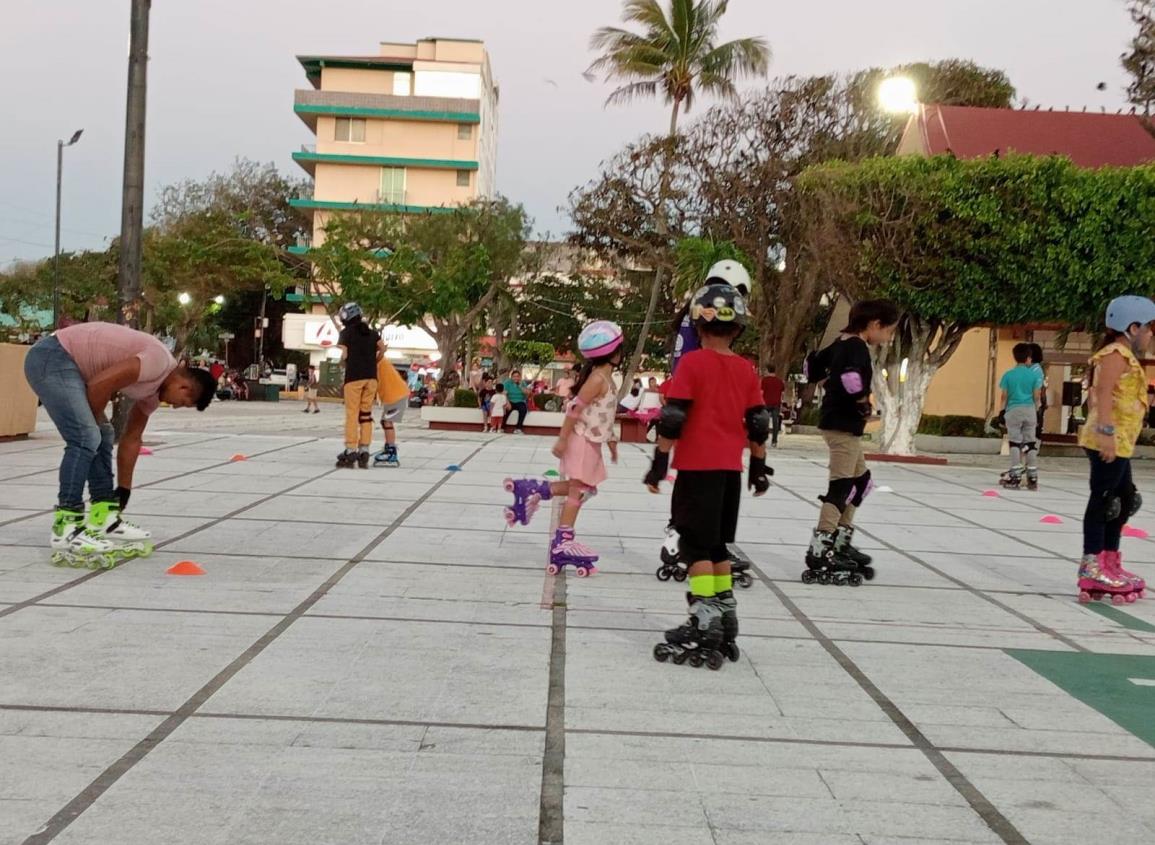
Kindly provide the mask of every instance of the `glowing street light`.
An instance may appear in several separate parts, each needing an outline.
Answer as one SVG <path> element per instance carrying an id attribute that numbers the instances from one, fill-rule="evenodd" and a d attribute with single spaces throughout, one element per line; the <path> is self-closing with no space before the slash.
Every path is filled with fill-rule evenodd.
<path id="1" fill-rule="evenodd" d="M 903 76 L 885 78 L 880 84 L 878 90 L 878 101 L 881 108 L 885 111 L 892 114 L 913 114 L 918 111 L 919 105 L 917 86 L 911 78 Z"/>
<path id="2" fill-rule="evenodd" d="M 219 306 L 223 306 L 225 303 L 225 297 L 222 295 L 218 295 L 214 298 L 213 302 Z"/>
<path id="3" fill-rule="evenodd" d="M 191 295 L 186 292 L 180 292 L 177 297 L 178 303 L 183 306 L 187 306 L 191 301 Z"/>

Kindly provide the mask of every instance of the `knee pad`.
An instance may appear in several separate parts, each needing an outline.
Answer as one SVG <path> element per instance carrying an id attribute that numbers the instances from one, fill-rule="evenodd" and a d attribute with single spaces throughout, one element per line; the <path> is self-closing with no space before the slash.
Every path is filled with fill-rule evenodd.
<path id="1" fill-rule="evenodd" d="M 687 540 L 683 535 L 679 535 L 678 544 L 679 557 L 687 566 L 700 561 L 711 560 L 712 556 L 709 549 Z"/>
<path id="2" fill-rule="evenodd" d="M 359 423 L 372 423 L 373 420 L 371 412 L 363 411 L 359 412 L 358 419 Z"/>
<path id="3" fill-rule="evenodd" d="M 1111 493 L 1105 493 L 1093 500 L 1088 512 L 1092 518 L 1100 520 L 1104 523 L 1110 523 L 1116 521 L 1123 512 L 1123 502 L 1120 496 Z"/>
<path id="4" fill-rule="evenodd" d="M 719 546 L 714 547 L 711 552 L 709 558 L 712 563 L 716 564 L 728 562 L 731 558 L 727 546 L 723 544 Z"/>
<path id="5" fill-rule="evenodd" d="M 392 431 L 396 429 L 393 422 L 386 419 L 381 419 L 381 425 L 384 431 Z"/>
<path id="6" fill-rule="evenodd" d="M 1025 453 L 1034 452 L 1038 452 L 1039 448 L 1039 445 L 1037 441 L 1033 441 L 1022 444 L 1022 448 Z"/>
<path id="7" fill-rule="evenodd" d="M 1118 498 L 1119 504 L 1119 512 L 1129 518 L 1139 511 L 1142 505 L 1142 498 L 1137 489 L 1134 485 L 1130 485 Z"/>
<path id="8" fill-rule="evenodd" d="M 865 473 L 853 479 L 855 487 L 850 502 L 850 504 L 858 508 L 874 488 L 871 471 L 867 470 Z"/>
<path id="9" fill-rule="evenodd" d="M 1009 441 L 1008 444 L 1010 448 L 1015 449 L 1023 449 L 1024 444 L 1020 442 Z"/>
<path id="10" fill-rule="evenodd" d="M 819 500 L 838 509 L 840 515 L 850 505 L 855 494 L 855 486 L 856 478 L 842 478 L 830 480 L 826 494 L 819 496 Z"/>

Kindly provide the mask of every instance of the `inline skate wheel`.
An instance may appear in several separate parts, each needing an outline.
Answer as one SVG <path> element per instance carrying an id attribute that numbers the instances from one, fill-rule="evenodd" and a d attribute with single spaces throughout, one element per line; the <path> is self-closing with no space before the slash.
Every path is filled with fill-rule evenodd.
<path id="1" fill-rule="evenodd" d="M 559 567 L 551 562 L 547 567 L 547 573 L 550 575 L 557 575 L 559 571 Z"/>
<path id="2" fill-rule="evenodd" d="M 668 582 L 672 576 L 672 574 L 668 568 L 664 564 L 657 569 L 655 574 L 659 581 Z"/>
<path id="3" fill-rule="evenodd" d="M 692 667 L 697 668 L 701 667 L 704 661 L 704 657 L 699 649 L 691 652 L 688 658 L 688 662 Z"/>
<path id="4" fill-rule="evenodd" d="M 725 659 L 721 653 L 717 651 L 711 651 L 706 659 L 706 664 L 710 670 L 718 671 L 722 666 Z"/>
<path id="5" fill-rule="evenodd" d="M 506 492 L 511 493 L 514 491 L 514 482 L 512 478 L 505 478 L 502 483 L 503 483 L 503 487 Z"/>
<path id="6" fill-rule="evenodd" d="M 687 652 L 683 651 L 679 651 L 674 653 L 672 658 L 675 665 L 680 665 L 684 664 L 689 656 Z"/>
<path id="7" fill-rule="evenodd" d="M 653 650 L 653 657 L 657 662 L 664 663 L 669 659 L 670 653 L 664 644 L 656 644 Z"/>
<path id="8" fill-rule="evenodd" d="M 674 580 L 679 583 L 684 582 L 687 578 L 688 574 L 688 570 L 678 568 L 673 575 Z"/>
<path id="9" fill-rule="evenodd" d="M 741 587 L 748 590 L 752 585 L 753 582 L 751 577 L 747 572 L 742 572 L 737 575 L 734 580 Z"/>
<path id="10" fill-rule="evenodd" d="M 815 583 L 818 577 L 813 570 L 807 569 L 802 572 L 801 579 L 804 584 L 811 584 Z"/>
<path id="11" fill-rule="evenodd" d="M 823 585 L 827 585 L 831 584 L 832 580 L 830 573 L 826 571 L 820 571 L 817 577 L 819 583 Z"/>
<path id="12" fill-rule="evenodd" d="M 851 573 L 848 578 L 847 582 L 850 586 L 855 587 L 861 586 L 863 582 L 863 577 L 858 573 Z"/>
<path id="13" fill-rule="evenodd" d="M 575 566 L 577 577 L 582 578 L 588 577 L 591 573 L 590 567 L 582 566 Z"/>

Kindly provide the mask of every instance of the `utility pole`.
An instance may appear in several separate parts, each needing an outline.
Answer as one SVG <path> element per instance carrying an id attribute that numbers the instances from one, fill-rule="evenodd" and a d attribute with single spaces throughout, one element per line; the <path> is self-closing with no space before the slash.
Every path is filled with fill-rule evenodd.
<path id="1" fill-rule="evenodd" d="M 135 328 L 139 327 L 141 283 L 145 134 L 149 21 L 151 0 L 131 0 L 131 33 L 128 74 L 121 233 L 120 238 L 118 285 L 119 310 L 118 322 Z"/>
<path id="2" fill-rule="evenodd" d="M 63 151 L 65 147 L 74 145 L 81 137 L 83 129 L 76 131 L 68 142 L 58 139 L 57 158 L 55 237 L 53 269 L 53 331 L 60 329 L 60 314 L 59 263 L 60 249 L 62 178 Z"/>

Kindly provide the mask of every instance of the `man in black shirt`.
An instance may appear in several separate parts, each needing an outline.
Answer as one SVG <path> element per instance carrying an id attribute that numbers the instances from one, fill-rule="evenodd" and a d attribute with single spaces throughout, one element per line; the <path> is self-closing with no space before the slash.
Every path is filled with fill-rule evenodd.
<path id="1" fill-rule="evenodd" d="M 368 467 L 373 425 L 372 410 L 377 391 L 377 364 L 384 355 L 385 347 L 378 332 L 365 322 L 360 307 L 355 303 L 346 303 L 337 314 L 343 327 L 338 342 L 345 368 L 344 389 L 345 417 L 345 450 L 337 457 L 337 468 Z"/>

